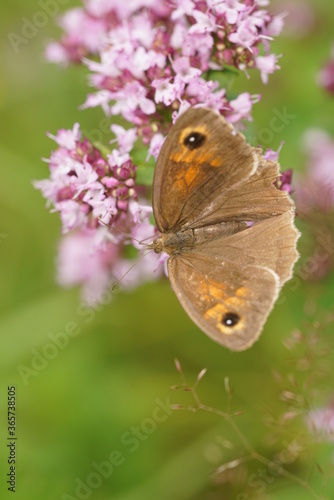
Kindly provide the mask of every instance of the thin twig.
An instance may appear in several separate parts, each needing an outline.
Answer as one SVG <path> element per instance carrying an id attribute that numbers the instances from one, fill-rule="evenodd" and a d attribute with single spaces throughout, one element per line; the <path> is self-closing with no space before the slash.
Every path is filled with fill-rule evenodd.
<path id="1" fill-rule="evenodd" d="M 183 372 L 182 373 L 183 382 L 181 387 L 185 390 L 190 391 L 195 401 L 195 405 L 174 405 L 174 409 L 185 409 L 193 412 L 200 410 L 210 413 L 213 413 L 225 419 L 231 427 L 248 453 L 249 455 L 237 460 L 242 460 L 245 462 L 252 459 L 256 460 L 269 468 L 273 468 L 273 461 L 257 452 L 248 440 L 236 422 L 233 415 L 222 410 L 203 404 L 200 399 L 196 391 L 198 383 L 198 378 L 192 388 L 186 385 Z M 283 466 L 279 465 L 279 469 L 277 469 L 277 473 L 281 476 L 286 478 L 299 485 L 309 492 L 312 497 L 318 500 L 324 500 L 324 497 L 319 496 L 313 489 L 308 482 L 289 472 Z M 236 460 L 232 460 L 229 464 L 235 464 Z M 228 468 L 225 463 L 223 467 Z"/>

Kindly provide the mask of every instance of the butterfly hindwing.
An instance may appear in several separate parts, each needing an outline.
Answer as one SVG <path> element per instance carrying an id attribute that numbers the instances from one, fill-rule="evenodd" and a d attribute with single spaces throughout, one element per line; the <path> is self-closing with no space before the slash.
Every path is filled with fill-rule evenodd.
<path id="1" fill-rule="evenodd" d="M 287 213 L 271 219 L 259 222 L 253 226 L 226 237 L 198 245 L 193 249 L 171 257 L 168 262 L 169 277 L 175 293 L 188 314 L 201 329 L 216 341 L 232 350 L 243 350 L 253 344 L 258 337 L 284 282 L 291 277 L 291 269 L 298 256 L 295 243 L 298 233 L 291 223 L 293 213 Z M 237 319 L 235 324 L 228 325 L 229 314 L 232 322 Z"/>

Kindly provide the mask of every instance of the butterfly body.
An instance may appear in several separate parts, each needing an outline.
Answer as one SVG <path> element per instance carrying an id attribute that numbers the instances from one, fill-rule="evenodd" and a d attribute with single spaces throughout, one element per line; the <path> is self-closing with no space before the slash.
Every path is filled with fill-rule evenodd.
<path id="1" fill-rule="evenodd" d="M 277 189 L 274 184 L 279 174 L 278 165 L 263 158 L 260 151 L 248 145 L 242 135 L 238 133 L 220 116 L 211 110 L 200 108 L 190 108 L 180 117 L 172 128 L 163 146 L 158 159 L 153 184 L 153 209 L 156 223 L 161 235 L 151 246 L 156 253 L 167 252 L 170 256 L 167 262 L 168 273 L 172 287 L 183 307 L 195 323 L 214 340 L 232 350 L 243 350 L 253 344 L 260 334 L 265 321 L 285 281 L 291 277 L 292 267 L 298 256 L 296 244 L 299 234 L 294 225 L 294 205 L 288 194 Z"/>
<path id="2" fill-rule="evenodd" d="M 248 226 L 246 223 L 221 222 L 213 225 L 205 226 L 194 229 L 190 228 L 179 231 L 175 233 L 165 233 L 159 238 L 153 242 L 152 247 L 156 254 L 164 252 L 172 256 L 176 255 L 208 242 L 223 238 L 234 233 L 244 229 Z"/>
<path id="3" fill-rule="evenodd" d="M 188 230 L 176 232 L 177 233 L 165 233 L 159 238 L 153 242 L 152 247 L 155 253 L 160 253 L 164 252 L 170 255 L 178 254 L 186 249 L 193 248 L 196 242 L 193 232 L 190 228 Z"/>

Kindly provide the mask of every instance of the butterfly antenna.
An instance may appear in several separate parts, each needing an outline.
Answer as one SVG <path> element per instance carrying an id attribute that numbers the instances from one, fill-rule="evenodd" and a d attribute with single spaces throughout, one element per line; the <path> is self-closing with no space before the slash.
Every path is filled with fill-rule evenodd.
<path id="1" fill-rule="evenodd" d="M 125 277 L 132 269 L 144 259 L 147 255 L 153 251 L 153 249 L 150 249 L 141 256 L 126 272 L 114 283 L 111 289 L 112 292 L 115 292 L 114 291 L 117 286 Z"/>
<path id="2" fill-rule="evenodd" d="M 157 235 L 153 235 L 146 237 L 139 241 L 140 244 L 145 244 L 142 242 L 144 242 L 152 238 L 153 239 L 157 237 Z"/>
<path id="3" fill-rule="evenodd" d="M 123 235 L 130 238 L 135 241 L 139 244 L 143 244 L 138 239 L 134 238 L 131 234 L 127 233 L 126 233 L 118 228 L 111 226 L 107 224 L 99 217 L 98 216 L 98 220 L 104 225 L 110 229 L 117 231 Z M 150 238 L 148 237 L 141 241 L 145 241 L 145 239 L 146 239 Z"/>

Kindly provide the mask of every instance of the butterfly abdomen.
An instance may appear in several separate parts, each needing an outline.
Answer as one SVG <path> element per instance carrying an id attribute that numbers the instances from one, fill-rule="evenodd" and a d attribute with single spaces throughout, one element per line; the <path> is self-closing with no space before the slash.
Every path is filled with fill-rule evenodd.
<path id="1" fill-rule="evenodd" d="M 248 228 L 246 222 L 221 222 L 216 224 L 215 224 L 193 229 L 193 233 L 195 238 L 195 244 L 199 245 L 206 242 L 226 237 L 241 231 Z"/>
<path id="2" fill-rule="evenodd" d="M 171 255 L 178 253 L 178 254 L 191 249 L 206 242 L 229 236 L 247 228 L 246 222 L 221 222 L 216 224 L 202 227 L 194 229 L 190 228 L 173 233 L 165 233 L 153 243 L 153 250 L 157 253 L 165 252 Z"/>

